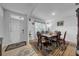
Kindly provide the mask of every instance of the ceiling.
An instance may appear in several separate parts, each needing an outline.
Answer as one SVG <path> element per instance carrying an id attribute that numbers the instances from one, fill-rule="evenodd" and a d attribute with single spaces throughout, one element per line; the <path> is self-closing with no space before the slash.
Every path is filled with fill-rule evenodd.
<path id="1" fill-rule="evenodd" d="M 39 4 L 37 8 L 35 10 L 33 14 L 38 17 L 41 18 L 43 18 L 45 20 L 52 20 L 59 19 L 72 15 L 76 13 L 74 13 L 75 11 L 75 5 L 72 3 L 73 4 L 69 3 L 71 4 L 67 3 L 47 3 L 45 4 Z M 53 17 L 52 12 L 56 13 L 55 17 L 54 15 Z"/>
<path id="2" fill-rule="evenodd" d="M 46 21 L 50 21 L 48 20 L 53 21 L 54 20 L 63 18 L 71 15 L 75 14 L 75 4 L 73 3 L 4 3 L 0 4 L 1 5 L 5 8 L 9 9 L 13 11 L 14 11 L 25 14 L 30 15 L 37 17 L 41 19 L 44 19 Z M 53 17 L 52 12 L 56 13 L 55 14 Z"/>

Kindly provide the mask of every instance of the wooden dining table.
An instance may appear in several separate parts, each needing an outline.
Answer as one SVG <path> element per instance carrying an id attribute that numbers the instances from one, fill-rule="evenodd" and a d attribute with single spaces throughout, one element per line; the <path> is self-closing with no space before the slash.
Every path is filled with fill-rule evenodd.
<path id="1" fill-rule="evenodd" d="M 46 44 L 47 47 L 50 46 L 50 48 L 52 44 L 55 43 L 56 43 L 56 47 L 60 45 L 58 45 L 58 41 L 59 35 L 58 37 L 58 32 L 53 32 L 55 33 L 41 33 L 42 42 L 41 47 L 42 50 L 42 44 L 44 44 L 44 47 Z M 44 41 L 45 42 L 43 42 L 43 41 Z M 48 43 L 47 44 L 47 42 L 48 42 Z"/>
<path id="2" fill-rule="evenodd" d="M 42 34 L 42 37 L 45 37 L 47 41 L 48 39 L 49 43 L 53 43 L 51 42 L 53 41 L 57 43 L 57 33 L 51 33 L 53 34 L 46 33 L 48 34 Z"/>
<path id="3" fill-rule="evenodd" d="M 42 34 L 42 36 L 50 37 L 57 36 L 57 34 L 55 33 L 53 34 Z"/>
<path id="4" fill-rule="evenodd" d="M 51 33 L 53 34 L 46 33 L 48 34 L 42 34 L 42 37 L 53 38 L 57 38 L 57 33 Z"/>

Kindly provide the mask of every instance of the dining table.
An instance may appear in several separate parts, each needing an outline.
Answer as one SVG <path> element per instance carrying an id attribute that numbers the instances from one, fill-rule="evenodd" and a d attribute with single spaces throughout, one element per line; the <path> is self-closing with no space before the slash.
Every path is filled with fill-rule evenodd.
<path id="1" fill-rule="evenodd" d="M 59 35 L 58 37 L 58 32 L 54 32 L 52 33 L 41 33 L 42 41 L 44 44 L 45 47 L 45 45 L 50 47 L 53 46 L 54 42 L 56 47 L 59 46 L 58 43 Z M 41 47 L 42 49 L 42 44 Z M 43 41 L 44 41 L 45 42 L 43 42 Z M 47 42 L 48 42 L 48 43 L 47 44 Z"/>
<path id="2" fill-rule="evenodd" d="M 50 37 L 57 36 L 57 34 L 55 33 L 51 34 L 42 34 L 42 36 Z"/>
<path id="3" fill-rule="evenodd" d="M 53 34 L 48 33 L 44 34 L 46 33 L 42 34 L 42 37 L 44 37 L 46 41 L 47 39 L 49 43 L 56 42 L 56 46 L 57 45 L 58 35 L 57 33 L 51 33 Z"/>
<path id="4" fill-rule="evenodd" d="M 42 34 L 42 37 L 51 38 L 57 38 L 57 33 L 53 33 L 51 34 L 49 33 L 45 34 L 46 33 Z"/>

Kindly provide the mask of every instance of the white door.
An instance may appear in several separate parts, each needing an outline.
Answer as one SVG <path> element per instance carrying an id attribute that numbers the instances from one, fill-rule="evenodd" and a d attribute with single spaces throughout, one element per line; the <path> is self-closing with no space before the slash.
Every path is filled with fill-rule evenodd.
<path id="1" fill-rule="evenodd" d="M 7 13 L 10 13 L 7 15 L 9 15 L 8 19 L 9 21 L 9 25 L 8 23 L 9 27 L 9 38 L 11 42 L 11 43 L 15 43 L 19 42 L 24 41 L 24 18 L 25 20 L 24 15 L 18 13 L 12 12 L 11 11 Z"/>
<path id="2" fill-rule="evenodd" d="M 4 15 L 3 19 L 4 17 L 3 21 L 4 25 L 3 24 L 4 28 L 3 26 L 4 30 L 4 40 L 5 38 L 4 43 L 7 45 L 14 43 L 20 42 L 23 41 L 27 41 L 28 36 L 27 29 L 28 24 L 26 18 L 27 18 L 26 15 L 15 12 L 5 9 L 3 9 L 4 11 Z"/>
<path id="3" fill-rule="evenodd" d="M 24 37 L 23 30 L 24 32 L 23 24 L 23 20 L 13 19 L 15 18 L 10 18 L 9 28 L 10 32 L 10 39 L 12 42 L 13 43 L 19 42 L 23 40 L 23 35 Z"/>

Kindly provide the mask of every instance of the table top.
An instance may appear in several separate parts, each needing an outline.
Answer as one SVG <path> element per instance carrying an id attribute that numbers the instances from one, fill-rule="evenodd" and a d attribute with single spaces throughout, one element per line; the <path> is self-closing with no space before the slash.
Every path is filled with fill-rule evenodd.
<path id="1" fill-rule="evenodd" d="M 42 34 L 43 36 L 50 37 L 57 36 L 57 34 L 55 33 L 51 34 Z"/>

